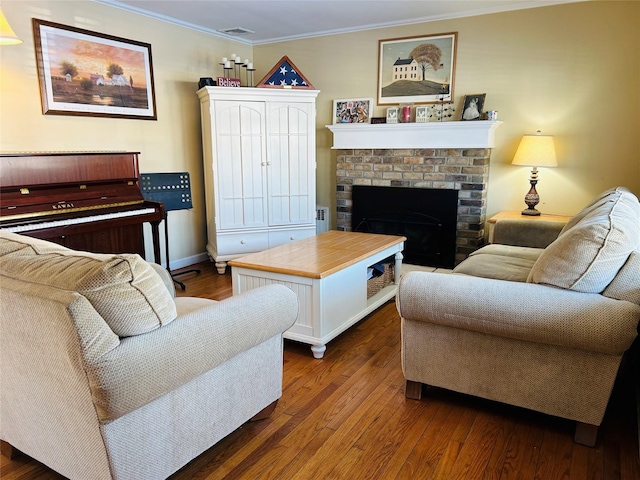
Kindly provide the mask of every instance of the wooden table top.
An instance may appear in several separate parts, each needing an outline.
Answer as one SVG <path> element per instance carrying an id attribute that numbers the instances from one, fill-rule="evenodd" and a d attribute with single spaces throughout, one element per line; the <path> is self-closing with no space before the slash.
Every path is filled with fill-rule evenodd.
<path id="1" fill-rule="evenodd" d="M 232 267 L 240 267 L 312 278 L 323 278 L 358 262 L 388 248 L 405 241 L 405 237 L 400 236 L 338 231 L 333 230 L 315 236 L 285 244 L 274 248 L 240 257 L 229 262 Z"/>
<path id="2" fill-rule="evenodd" d="M 536 216 L 532 216 L 524 215 L 519 211 L 502 211 L 491 217 L 488 221 L 490 223 L 495 223 L 499 220 L 504 219 L 523 219 L 533 221 L 554 221 L 566 223 L 573 217 L 571 216 L 562 215 L 554 214 L 549 214 L 541 213 L 541 215 Z"/>

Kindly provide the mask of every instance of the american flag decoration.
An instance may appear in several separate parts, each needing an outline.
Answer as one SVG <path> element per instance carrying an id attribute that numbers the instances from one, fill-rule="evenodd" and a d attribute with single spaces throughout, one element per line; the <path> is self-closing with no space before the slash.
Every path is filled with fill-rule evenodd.
<path id="1" fill-rule="evenodd" d="M 277 64 L 273 68 L 256 86 L 262 88 L 275 88 L 312 89 L 314 88 L 306 78 L 287 56 L 283 56 Z"/>

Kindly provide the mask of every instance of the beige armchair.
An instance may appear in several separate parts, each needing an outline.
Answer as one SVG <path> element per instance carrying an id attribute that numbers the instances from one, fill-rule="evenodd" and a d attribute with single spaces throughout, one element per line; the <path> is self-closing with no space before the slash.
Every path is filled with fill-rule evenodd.
<path id="1" fill-rule="evenodd" d="M 99 255 L 72 251 L 51 243 L 18 235 L 0 233 L 0 418 L 0 435 L 4 454 L 20 450 L 70 479 L 159 479 L 167 477 L 253 417 L 268 416 L 282 392 L 282 333 L 295 322 L 298 307 L 296 295 L 284 286 L 272 285 L 218 302 L 199 298 L 174 298 L 173 282 L 165 270 L 142 260 L 138 255 Z"/>
<path id="2" fill-rule="evenodd" d="M 575 442 L 594 445 L 622 357 L 636 337 L 640 313 L 640 206 L 636 197 L 624 188 L 616 188 L 603 193 L 558 232 L 557 226 L 524 220 L 497 222 L 494 239 L 503 243 L 483 247 L 457 266 L 452 274 L 413 272 L 401 277 L 396 305 L 402 318 L 402 366 L 407 383 L 406 397 L 419 399 L 426 384 L 526 408 L 577 421 Z M 535 247 L 525 246 L 527 237 L 535 239 Z M 527 230 L 542 229 L 547 231 L 535 233 Z"/>

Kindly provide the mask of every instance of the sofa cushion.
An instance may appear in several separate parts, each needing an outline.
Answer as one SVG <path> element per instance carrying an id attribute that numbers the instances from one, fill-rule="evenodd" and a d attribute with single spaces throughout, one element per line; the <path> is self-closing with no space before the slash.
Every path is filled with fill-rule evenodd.
<path id="1" fill-rule="evenodd" d="M 478 277 L 517 282 L 525 282 L 532 267 L 535 262 L 527 259 L 507 256 L 491 255 L 479 255 L 468 258 L 454 269 L 452 273 L 458 273 Z"/>
<path id="2" fill-rule="evenodd" d="M 611 195 L 615 195 L 623 191 L 629 191 L 623 187 L 614 187 L 603 192 L 597 196 L 579 212 L 570 219 L 565 225 L 560 233 L 561 234 L 571 228 L 584 218 L 588 214 L 597 209 L 602 207 L 608 200 Z"/>
<path id="3" fill-rule="evenodd" d="M 169 292 L 153 268 L 137 254 L 98 254 L 76 251 L 44 241 L 20 235 L 0 232 L 0 273 L 8 277 L 69 291 L 77 291 L 88 300 L 117 336 L 124 337 L 146 333 L 172 321 L 177 315 L 175 305 Z"/>
<path id="4" fill-rule="evenodd" d="M 522 247 L 498 244 L 489 244 L 471 253 L 468 258 L 454 268 L 453 273 L 459 273 L 479 277 L 510 281 L 525 282 L 531 269 L 544 249 L 537 248 Z"/>
<path id="5" fill-rule="evenodd" d="M 603 292 L 603 295 L 614 299 L 626 301 L 640 305 L 640 252 L 633 252 L 625 264 L 612 281 Z"/>
<path id="6" fill-rule="evenodd" d="M 494 255 L 518 258 L 523 258 L 535 262 L 544 250 L 543 248 L 537 248 L 529 247 L 498 244 L 496 243 L 487 245 L 471 253 L 470 256 L 481 255 Z"/>
<path id="7" fill-rule="evenodd" d="M 493 244 L 498 244 L 538 248 L 540 249 L 545 248 L 555 240 L 556 240 L 565 224 L 557 221 L 538 220 L 532 221 L 527 217 L 515 219 L 502 219 L 496 222 L 493 233 Z"/>
<path id="8" fill-rule="evenodd" d="M 570 228 L 565 229 L 556 240 L 545 249 L 531 270 L 527 282 L 544 284 L 587 293 L 601 293 L 613 279 L 640 242 L 640 205 L 636 197 L 626 189 L 619 188 L 601 195 L 598 199 L 577 215 L 579 221 L 569 222 Z"/>

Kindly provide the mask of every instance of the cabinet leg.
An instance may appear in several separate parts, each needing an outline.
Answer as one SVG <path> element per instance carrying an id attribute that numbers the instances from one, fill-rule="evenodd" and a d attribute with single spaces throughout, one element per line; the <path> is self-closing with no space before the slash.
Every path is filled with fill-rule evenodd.
<path id="1" fill-rule="evenodd" d="M 324 354 L 326 350 L 326 345 L 313 345 L 310 347 L 313 354 L 314 358 L 319 359 L 323 358 Z"/>
<path id="2" fill-rule="evenodd" d="M 399 284 L 402 271 L 402 263 L 403 257 L 402 252 L 398 252 L 395 254 L 394 277 L 394 284 L 398 285 Z"/>
<path id="3" fill-rule="evenodd" d="M 227 262 L 217 262 L 216 260 L 215 265 L 219 274 L 221 275 L 225 274 L 226 268 L 227 266 Z"/>

